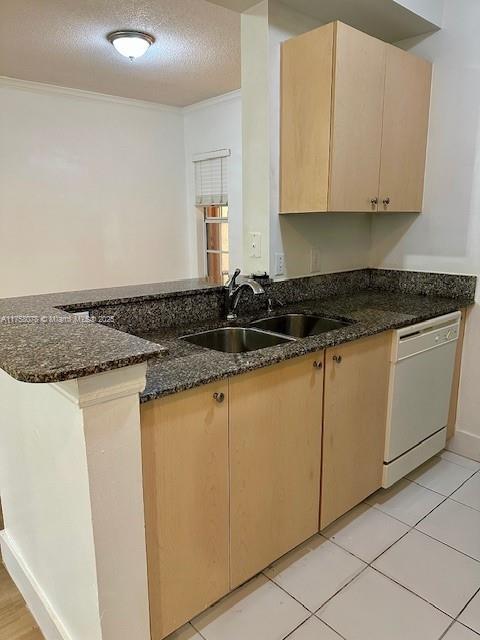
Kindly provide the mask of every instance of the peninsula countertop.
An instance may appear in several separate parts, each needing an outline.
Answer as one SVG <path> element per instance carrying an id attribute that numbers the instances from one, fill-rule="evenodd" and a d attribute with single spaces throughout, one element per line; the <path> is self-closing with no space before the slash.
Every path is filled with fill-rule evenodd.
<path id="1" fill-rule="evenodd" d="M 137 303 L 164 297 L 180 296 L 205 289 L 219 288 L 218 284 L 203 278 L 172 282 L 57 293 L 0 299 L 0 368 L 13 377 L 23 382 L 40 383 L 63 381 L 143 362 L 154 356 L 161 357 L 166 350 L 159 345 L 86 318 L 73 315 L 73 313 L 109 304 L 127 304 L 133 300 Z"/>

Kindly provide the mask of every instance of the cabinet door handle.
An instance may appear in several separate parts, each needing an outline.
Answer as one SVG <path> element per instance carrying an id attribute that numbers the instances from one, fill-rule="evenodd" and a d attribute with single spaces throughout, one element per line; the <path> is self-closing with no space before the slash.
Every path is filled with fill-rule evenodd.
<path id="1" fill-rule="evenodd" d="M 390 197 L 386 197 L 383 201 L 384 206 L 388 206 L 390 203 L 391 202 Z"/>
<path id="2" fill-rule="evenodd" d="M 339 364 L 342 362 L 342 356 L 340 355 L 334 355 L 333 357 L 333 361 Z"/>
<path id="3" fill-rule="evenodd" d="M 225 397 L 224 393 L 222 392 L 216 392 L 213 394 L 213 398 L 216 402 L 221 403 L 224 401 Z"/>
<path id="4" fill-rule="evenodd" d="M 371 199 L 371 202 L 370 200 L 372 206 L 374 206 L 378 204 L 378 197 L 375 197 Z"/>
<path id="5" fill-rule="evenodd" d="M 313 360 L 313 367 L 316 369 L 321 370 L 323 367 L 323 363 L 320 361 L 315 360 L 314 362 Z"/>

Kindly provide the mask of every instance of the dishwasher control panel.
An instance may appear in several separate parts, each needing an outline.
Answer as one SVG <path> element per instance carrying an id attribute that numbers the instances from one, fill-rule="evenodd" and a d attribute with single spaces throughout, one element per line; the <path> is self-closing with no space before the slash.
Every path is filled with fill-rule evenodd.
<path id="1" fill-rule="evenodd" d="M 447 316 L 404 328 L 396 332 L 397 336 L 394 346 L 392 356 L 392 361 L 394 362 L 413 355 L 414 354 L 457 340 L 459 335 L 460 314 L 455 313 Z"/>

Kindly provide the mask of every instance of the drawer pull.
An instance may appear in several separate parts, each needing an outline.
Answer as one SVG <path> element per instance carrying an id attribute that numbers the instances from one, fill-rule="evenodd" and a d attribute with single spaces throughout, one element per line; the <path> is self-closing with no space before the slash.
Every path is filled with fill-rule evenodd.
<path id="1" fill-rule="evenodd" d="M 342 356 L 340 355 L 334 355 L 332 360 L 338 364 L 340 364 L 342 361 Z"/>
<path id="2" fill-rule="evenodd" d="M 222 392 L 216 392 L 213 394 L 213 398 L 216 402 L 221 403 L 224 401 L 225 397 L 224 393 Z"/>
<path id="3" fill-rule="evenodd" d="M 316 369 L 321 370 L 323 367 L 323 363 L 320 361 L 315 360 L 314 362 L 313 360 L 313 367 Z"/>

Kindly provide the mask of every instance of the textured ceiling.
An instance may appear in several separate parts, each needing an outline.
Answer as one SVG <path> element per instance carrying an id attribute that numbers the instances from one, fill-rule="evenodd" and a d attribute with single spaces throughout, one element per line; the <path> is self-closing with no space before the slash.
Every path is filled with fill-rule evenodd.
<path id="1" fill-rule="evenodd" d="M 239 88 L 240 84 L 240 14 L 202 0 L 0 0 L 0 75 L 173 105 L 183 106 Z M 142 58 L 132 62 L 118 54 L 104 36 L 116 29 L 133 29 L 145 31 L 155 36 L 156 42 Z"/>

